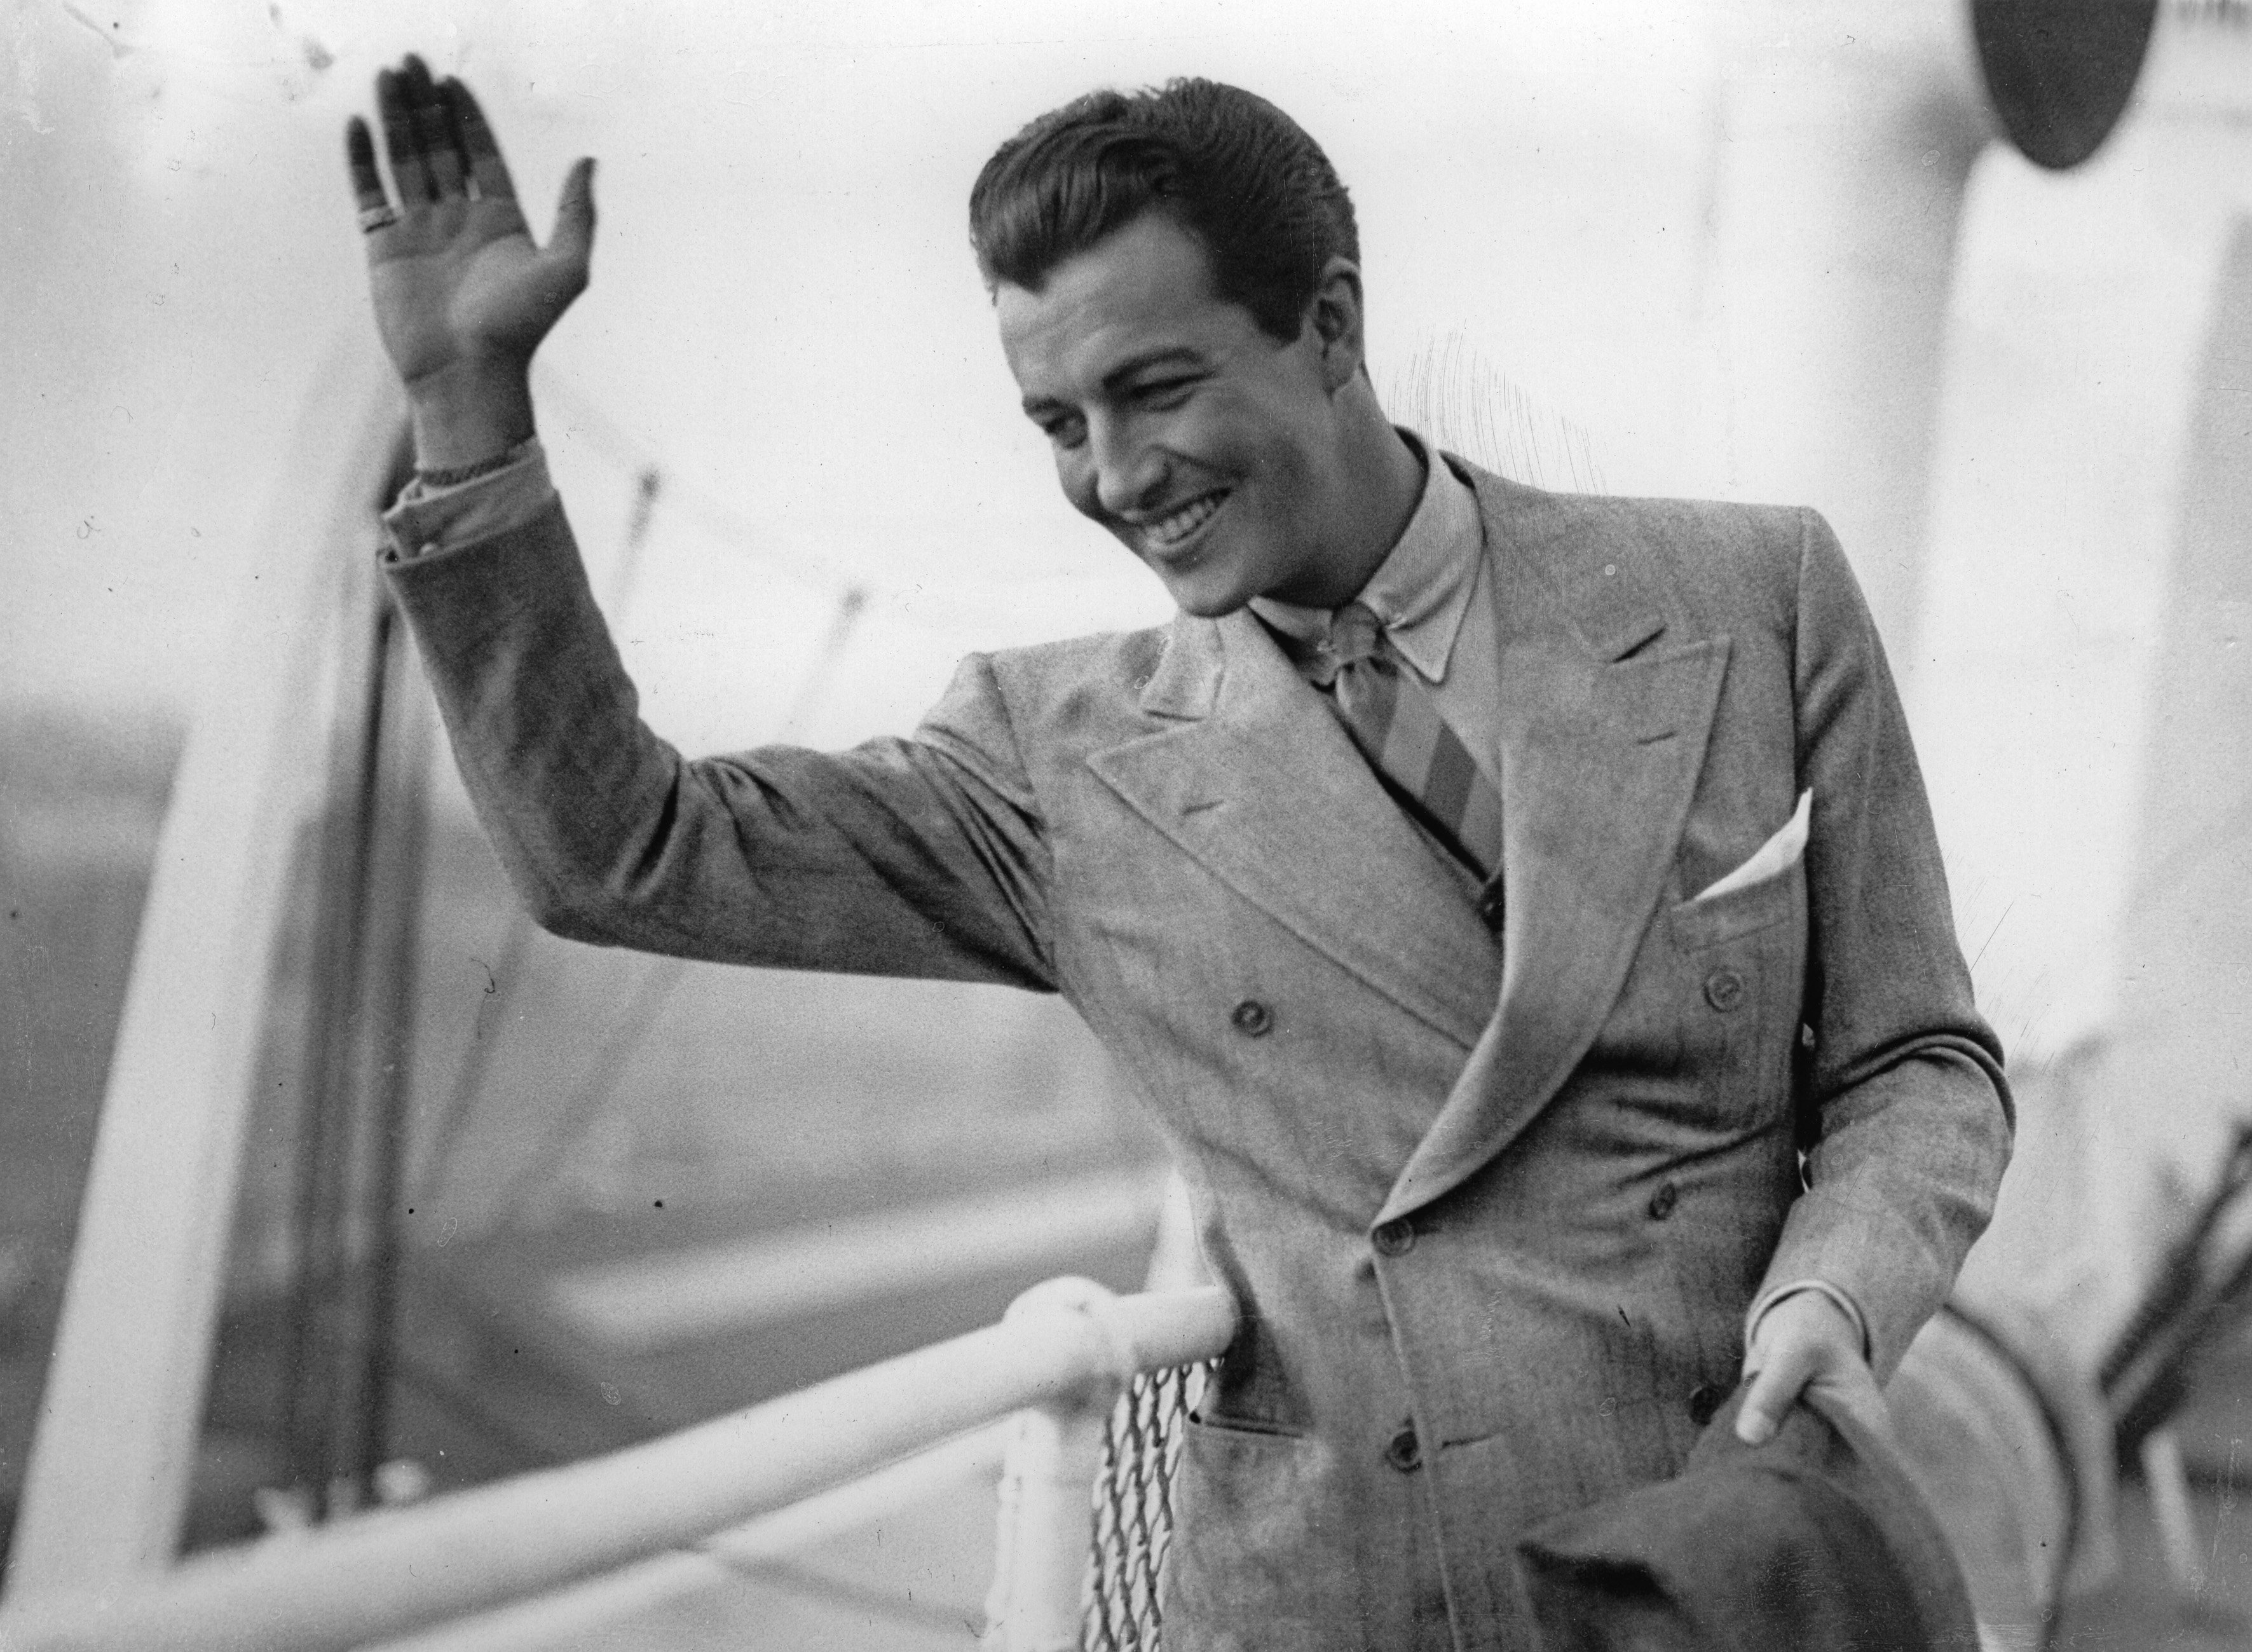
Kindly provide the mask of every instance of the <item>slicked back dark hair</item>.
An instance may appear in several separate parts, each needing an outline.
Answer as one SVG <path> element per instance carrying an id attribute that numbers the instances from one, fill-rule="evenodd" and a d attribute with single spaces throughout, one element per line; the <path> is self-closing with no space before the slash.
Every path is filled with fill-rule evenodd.
<path id="1" fill-rule="evenodd" d="M 1281 109 L 1248 91 L 1202 79 L 1176 79 L 1159 89 L 1095 91 L 1037 118 L 999 148 L 984 168 L 970 196 L 970 238 L 989 289 L 1006 283 L 1038 292 L 1056 267 L 1150 211 L 1162 212 L 1199 241 L 1207 254 L 1216 297 L 1243 305 L 1264 331 L 1284 343 L 1296 338 L 1329 259 L 1340 256 L 1359 263 L 1358 232 L 1348 193 L 1318 145 Z"/>

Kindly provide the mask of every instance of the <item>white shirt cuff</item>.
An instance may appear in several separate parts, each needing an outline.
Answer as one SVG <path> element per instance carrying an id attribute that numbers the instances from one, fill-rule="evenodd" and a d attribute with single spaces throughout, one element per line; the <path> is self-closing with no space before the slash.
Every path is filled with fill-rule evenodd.
<path id="1" fill-rule="evenodd" d="M 1808 1291 L 1820 1294 L 1837 1306 L 1851 1322 L 1859 1339 L 1863 1357 L 1870 1358 L 1871 1351 L 1866 1322 L 1855 1301 L 1844 1291 L 1825 1281 L 1811 1277 L 1785 1282 L 1770 1288 L 1754 1301 L 1745 1321 L 1745 1347 L 1748 1352 L 1761 1320 L 1769 1310 L 1788 1296 Z"/>
<path id="2" fill-rule="evenodd" d="M 484 475 L 456 484 L 429 486 L 418 476 L 409 481 L 381 522 L 392 546 L 387 560 L 407 560 L 462 546 L 525 525 L 556 496 L 540 443 L 534 437 L 519 445 L 511 462 Z"/>

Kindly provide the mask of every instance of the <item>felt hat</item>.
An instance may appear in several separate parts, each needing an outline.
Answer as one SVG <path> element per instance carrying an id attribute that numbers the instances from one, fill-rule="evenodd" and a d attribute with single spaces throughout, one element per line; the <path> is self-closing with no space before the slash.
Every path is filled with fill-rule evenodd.
<path id="1" fill-rule="evenodd" d="M 1733 1425 L 1744 1397 L 1741 1387 L 1701 1434 L 1680 1475 L 1542 1523 L 1518 1542 L 1517 1554 L 1547 1652 L 1967 1652 L 1979 1646 L 1969 1593 L 1948 1541 L 1887 1441 L 1833 1406 L 1795 1406 L 1775 1436 L 1759 1447 L 1738 1440 Z"/>

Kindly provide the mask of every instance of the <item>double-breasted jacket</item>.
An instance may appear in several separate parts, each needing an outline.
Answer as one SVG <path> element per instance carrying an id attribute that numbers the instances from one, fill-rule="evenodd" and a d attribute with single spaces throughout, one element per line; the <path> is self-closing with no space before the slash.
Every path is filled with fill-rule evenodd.
<path id="1" fill-rule="evenodd" d="M 779 747 L 689 761 L 648 730 L 592 600 L 560 507 L 495 537 L 393 565 L 475 802 L 513 882 L 539 920 L 566 936 L 737 963 L 999 982 L 1065 994 L 1129 1073 L 1185 1172 L 1207 1260 L 1241 1306 L 1241 1329 L 1191 1432 L 1177 1489 L 1166 1638 L 1176 1648 L 1394 1649 L 1447 1639 L 1464 1650 L 1522 1645 L 1528 1631 L 1510 1539 L 1530 1522 L 1673 1472 L 1741 1369 L 1745 1309 L 1765 1283 L 1819 1277 L 1858 1304 L 1881 1374 L 1940 1301 L 1988 1213 L 2010 1131 L 1998 1045 L 1973 1007 L 1917 764 L 1877 637 L 1834 537 L 1810 510 L 1549 495 L 1451 462 L 1477 487 L 1501 643 L 1505 899 L 1498 933 L 1249 613 L 970 657 L 916 732 L 834 754 Z M 1780 828 L 1812 793 L 1804 854 L 1774 877 L 1696 900 Z"/>

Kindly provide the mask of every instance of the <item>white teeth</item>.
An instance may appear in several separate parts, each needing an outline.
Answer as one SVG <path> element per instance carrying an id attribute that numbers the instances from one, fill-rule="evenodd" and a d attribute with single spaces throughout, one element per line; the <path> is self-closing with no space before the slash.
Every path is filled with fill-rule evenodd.
<path id="1" fill-rule="evenodd" d="M 1213 494 L 1197 499 L 1168 517 L 1143 525 L 1142 531 L 1146 540 L 1161 548 L 1178 543 L 1193 532 L 1217 510 L 1225 497 L 1225 494 Z"/>

